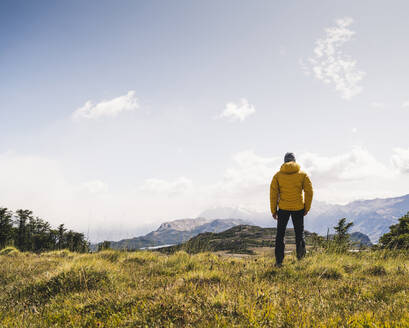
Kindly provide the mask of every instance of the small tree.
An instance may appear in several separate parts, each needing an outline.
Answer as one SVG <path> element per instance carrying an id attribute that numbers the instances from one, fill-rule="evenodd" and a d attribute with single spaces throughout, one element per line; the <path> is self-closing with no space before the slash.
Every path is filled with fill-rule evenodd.
<path id="1" fill-rule="evenodd" d="M 338 221 L 338 224 L 333 228 L 336 232 L 332 240 L 327 240 L 325 243 L 325 247 L 327 251 L 341 253 L 345 252 L 349 249 L 351 245 L 349 233 L 349 229 L 353 226 L 353 222 L 346 223 L 347 218 L 343 218 Z"/>
<path id="2" fill-rule="evenodd" d="M 353 222 L 346 223 L 346 218 L 342 218 L 334 228 L 336 232 L 334 239 L 338 244 L 349 244 L 350 238 L 348 231 L 353 225 Z"/>
<path id="3" fill-rule="evenodd" d="M 390 232 L 384 234 L 379 240 L 381 248 L 398 249 L 409 249 L 409 211 L 407 214 L 400 218 L 398 223 L 394 225 L 390 226 Z"/>

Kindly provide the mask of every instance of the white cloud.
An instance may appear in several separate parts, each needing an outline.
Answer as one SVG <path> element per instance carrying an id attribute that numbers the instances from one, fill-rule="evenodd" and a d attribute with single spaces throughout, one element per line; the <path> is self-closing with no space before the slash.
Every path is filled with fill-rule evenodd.
<path id="1" fill-rule="evenodd" d="M 43 201 L 46 194 L 51 204 L 59 198 L 67 198 L 70 196 L 65 191 L 70 189 L 70 185 L 61 173 L 61 169 L 56 161 L 38 156 L 24 155 L 19 155 L 12 152 L 8 152 L 0 155 L 0 198 L 2 202 L 1 206 L 20 208 L 40 205 L 47 205 Z"/>
<path id="2" fill-rule="evenodd" d="M 100 180 L 94 180 L 85 182 L 81 185 L 81 189 L 86 191 L 92 194 L 95 194 L 108 192 L 108 185 L 102 181 Z"/>
<path id="3" fill-rule="evenodd" d="M 385 104 L 383 103 L 374 101 L 374 102 L 371 103 L 371 107 L 374 108 L 380 109 L 385 107 Z"/>
<path id="4" fill-rule="evenodd" d="M 299 58 L 298 63 L 299 64 L 301 69 L 306 76 L 310 76 L 311 75 L 311 71 L 309 66 L 308 66 L 303 58 Z"/>
<path id="5" fill-rule="evenodd" d="M 349 152 L 332 156 L 326 156 L 314 153 L 304 153 L 296 154 L 297 162 L 301 165 L 301 169 L 307 172 L 311 178 L 315 193 L 314 198 L 323 201 L 343 203 L 358 199 L 366 199 L 380 197 L 389 197 L 405 193 L 405 184 L 402 176 L 392 166 L 385 164 L 378 160 L 367 150 L 361 147 L 354 147 Z M 282 157 L 262 157 L 251 151 L 245 151 L 237 154 L 233 157 L 235 163 L 226 169 L 222 180 L 212 185 L 207 186 L 205 190 L 207 196 L 213 203 L 222 206 L 235 206 L 239 205 L 256 210 L 263 211 L 269 206 L 269 187 L 272 177 L 279 169 L 283 161 Z"/>
<path id="6" fill-rule="evenodd" d="M 130 91 L 126 94 L 110 100 L 104 100 L 94 105 L 91 101 L 87 101 L 83 106 L 79 108 L 73 113 L 72 117 L 77 120 L 82 119 L 97 119 L 101 117 L 114 117 L 118 115 L 123 112 L 129 111 L 133 111 L 139 108 L 138 100 L 135 96 L 135 91 Z"/>
<path id="7" fill-rule="evenodd" d="M 265 208 L 268 204 L 268 190 L 269 184 L 273 175 L 280 165 L 282 158 L 276 157 L 263 157 L 256 154 L 251 150 L 246 150 L 238 153 L 233 156 L 233 162 L 231 166 L 226 169 L 221 180 L 202 188 L 203 197 L 208 203 L 208 207 L 216 204 L 219 206 L 234 206 L 241 205 L 250 208 Z"/>
<path id="8" fill-rule="evenodd" d="M 248 100 L 244 98 L 242 98 L 239 103 L 230 102 L 226 104 L 226 106 L 222 113 L 217 117 L 221 118 L 225 118 L 231 121 L 243 121 L 249 116 L 255 113 L 255 108 L 253 105 L 249 104 Z"/>
<path id="9" fill-rule="evenodd" d="M 357 133 L 358 130 L 355 126 L 352 130 L 353 133 Z"/>
<path id="10" fill-rule="evenodd" d="M 297 162 L 301 165 L 301 169 L 307 172 L 316 183 L 321 187 L 336 183 L 341 183 L 355 181 L 363 181 L 370 178 L 379 177 L 385 178 L 392 177 L 393 173 L 390 168 L 380 162 L 371 154 L 366 150 L 360 147 L 354 147 L 350 152 L 330 157 L 308 152 L 297 155 Z M 223 179 L 216 185 L 221 191 L 233 194 L 243 194 L 250 196 L 252 192 L 257 190 L 265 192 L 265 188 L 270 183 L 273 176 L 279 169 L 283 162 L 283 158 L 279 156 L 269 157 L 263 157 L 256 154 L 250 150 L 237 153 L 233 158 L 234 162 L 232 166 L 226 169 Z"/>
<path id="11" fill-rule="evenodd" d="M 238 153 L 233 157 L 235 165 L 233 167 L 226 169 L 223 180 L 224 187 L 232 191 L 242 189 L 248 190 L 248 188 L 253 189 L 258 186 L 265 185 L 266 181 L 267 180 L 272 177 L 272 172 L 278 165 L 280 158 L 278 157 L 262 157 L 257 155 L 251 150 L 247 150 Z"/>
<path id="12" fill-rule="evenodd" d="M 409 148 L 407 149 L 399 148 L 395 148 L 394 150 L 395 154 L 391 157 L 391 161 L 395 168 L 400 172 L 404 174 L 408 174 L 409 172 Z"/>
<path id="13" fill-rule="evenodd" d="M 325 156 L 314 153 L 304 153 L 296 154 L 297 162 L 301 165 L 301 169 L 305 171 L 310 175 L 315 192 L 315 199 L 331 202 L 342 203 L 360 198 L 389 197 L 392 189 L 397 193 L 404 189 L 398 176 L 393 169 L 379 161 L 365 149 L 359 147 L 355 147 L 348 152 L 333 156 Z M 280 168 L 283 162 L 283 156 L 261 156 L 250 150 L 237 153 L 233 157 L 233 162 L 225 171 L 222 179 L 212 184 L 202 187 L 198 192 L 202 193 L 201 197 L 208 201 L 208 207 L 216 204 L 220 206 L 242 206 L 264 212 L 269 206 L 269 188 L 272 177 Z"/>
<path id="14" fill-rule="evenodd" d="M 409 100 L 407 101 L 406 101 L 402 104 L 402 108 L 408 108 L 409 110 Z"/>
<path id="15" fill-rule="evenodd" d="M 285 56 L 287 53 L 287 49 L 286 47 L 281 45 L 279 48 L 279 53 L 281 56 Z"/>
<path id="16" fill-rule="evenodd" d="M 345 43 L 351 40 L 355 32 L 348 28 L 353 22 L 352 18 L 348 17 L 336 20 L 336 26 L 325 29 L 325 37 L 315 41 L 314 56 L 309 59 L 314 76 L 319 80 L 327 84 L 334 84 L 337 91 L 341 93 L 342 98 L 346 99 L 350 99 L 360 93 L 363 88 L 358 84 L 364 78 L 365 72 L 361 71 L 356 68 L 356 61 L 349 56 L 345 55 L 342 48 Z"/>
<path id="17" fill-rule="evenodd" d="M 391 170 L 379 161 L 371 154 L 366 150 L 360 147 L 354 147 L 350 152 L 330 157 L 323 156 L 311 153 L 301 154 L 300 159 L 304 169 L 322 186 L 334 183 L 350 181 L 361 181 L 368 178 L 381 177 L 388 177 L 392 176 Z"/>
<path id="18" fill-rule="evenodd" d="M 191 180 L 184 177 L 180 177 L 174 181 L 170 181 L 154 178 L 146 179 L 144 183 L 140 188 L 141 191 L 146 191 L 154 193 L 163 193 L 172 195 L 177 194 L 183 193 L 191 189 L 193 185 Z"/>

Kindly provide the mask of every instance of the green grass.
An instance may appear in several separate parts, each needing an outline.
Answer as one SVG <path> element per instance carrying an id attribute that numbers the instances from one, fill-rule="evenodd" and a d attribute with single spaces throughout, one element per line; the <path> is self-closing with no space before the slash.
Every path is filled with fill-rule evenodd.
<path id="1" fill-rule="evenodd" d="M 409 327 L 409 253 L 387 251 L 369 251 L 347 254 L 334 254 L 311 252 L 302 261 L 297 261 L 294 254 L 286 255 L 283 268 L 273 268 L 274 258 L 263 256 L 240 258 L 221 256 L 209 252 L 190 255 L 182 251 L 169 255 L 146 251 L 133 252 L 105 251 L 94 254 L 78 254 L 65 251 L 58 251 L 40 254 L 21 253 L 14 249 L 0 250 L 0 327 Z"/>

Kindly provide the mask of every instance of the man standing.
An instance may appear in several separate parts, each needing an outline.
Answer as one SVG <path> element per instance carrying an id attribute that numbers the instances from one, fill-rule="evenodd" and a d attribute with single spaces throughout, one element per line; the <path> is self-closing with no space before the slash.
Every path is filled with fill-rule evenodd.
<path id="1" fill-rule="evenodd" d="M 295 157 L 293 153 L 286 153 L 284 159 L 284 164 L 282 164 L 280 170 L 273 177 L 270 187 L 270 202 L 272 215 L 275 220 L 278 220 L 277 225 L 277 233 L 275 243 L 275 248 L 276 266 L 281 267 L 284 257 L 284 248 L 285 250 L 284 238 L 287 224 L 291 215 L 296 237 L 296 248 L 297 258 L 300 260 L 306 253 L 304 237 L 304 216 L 310 211 L 313 195 L 313 189 L 310 179 L 306 173 L 300 170 L 300 165 L 296 163 Z"/>

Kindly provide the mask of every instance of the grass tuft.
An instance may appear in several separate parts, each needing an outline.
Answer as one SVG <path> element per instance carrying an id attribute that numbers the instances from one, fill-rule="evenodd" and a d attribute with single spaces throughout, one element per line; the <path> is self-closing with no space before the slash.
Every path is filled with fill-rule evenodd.
<path id="1" fill-rule="evenodd" d="M 67 249 L 62 249 L 64 250 L 59 250 L 47 252 L 41 254 L 42 257 L 49 257 L 66 258 L 73 258 L 75 255 L 76 254 L 72 252 Z"/>
<path id="2" fill-rule="evenodd" d="M 340 271 L 340 270 L 334 267 L 328 267 L 322 266 L 312 270 L 311 275 L 319 278 L 328 279 L 333 279 L 335 280 L 340 279 L 344 276 L 343 275 Z"/>
<path id="3" fill-rule="evenodd" d="M 18 256 L 22 253 L 16 248 L 11 246 L 9 246 L 1 250 L 0 251 L 0 255 L 4 255 L 14 257 Z"/>
<path id="4" fill-rule="evenodd" d="M 28 304 L 44 304 L 52 298 L 59 294 L 67 294 L 77 292 L 88 291 L 103 287 L 109 280 L 107 271 L 101 270 L 96 270 L 95 268 L 88 266 L 80 266 L 78 267 L 74 267 L 67 271 L 62 271 L 46 280 L 41 280 L 30 284 L 22 290 L 18 292 L 18 298 Z"/>
<path id="5" fill-rule="evenodd" d="M 365 270 L 365 273 L 374 276 L 382 276 L 387 275 L 386 268 L 385 270 L 384 266 L 380 265 L 377 264 L 377 265 L 370 266 L 369 268 Z"/>

